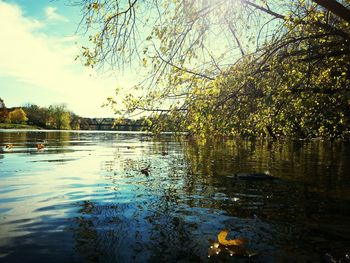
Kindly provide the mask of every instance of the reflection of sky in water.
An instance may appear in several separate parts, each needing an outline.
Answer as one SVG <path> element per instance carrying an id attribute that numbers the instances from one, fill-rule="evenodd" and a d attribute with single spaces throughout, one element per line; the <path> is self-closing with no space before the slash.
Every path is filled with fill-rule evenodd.
<path id="1" fill-rule="evenodd" d="M 329 254 L 341 258 L 347 250 L 350 238 L 348 227 L 349 215 L 349 165 L 346 161 L 350 155 L 349 145 L 345 143 L 299 142 L 279 143 L 239 141 L 198 146 L 166 136 L 154 138 L 144 134 L 116 133 L 0 132 L 0 146 L 11 142 L 15 147 L 0 154 L 0 261 L 15 262 L 22 260 L 26 262 L 76 262 L 83 260 L 87 262 L 162 261 L 186 262 L 207 261 L 208 238 L 214 238 L 222 228 L 228 227 L 232 236 L 243 236 L 249 239 L 249 248 L 259 252 L 258 261 L 285 261 L 293 255 L 296 261 L 321 260 Z M 283 179 L 275 182 L 238 181 L 229 176 L 236 172 L 267 171 Z M 36 151 L 36 142 L 46 142 L 44 151 Z M 151 174 L 147 176 L 139 171 L 148 166 Z"/>

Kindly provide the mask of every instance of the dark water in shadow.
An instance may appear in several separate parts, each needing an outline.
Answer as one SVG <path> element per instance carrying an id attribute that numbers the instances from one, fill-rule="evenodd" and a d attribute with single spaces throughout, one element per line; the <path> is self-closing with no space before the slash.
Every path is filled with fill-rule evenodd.
<path id="1" fill-rule="evenodd" d="M 259 141 L 230 141 L 199 146 L 189 141 L 180 141 L 168 134 L 158 138 L 139 133 L 47 132 L 0 131 L 0 148 L 10 143 L 15 147 L 0 151 L 0 262 L 216 262 L 337 262 L 346 262 L 350 249 L 350 144 L 346 142 L 300 141 L 277 142 Z M 258 255 L 251 258 L 221 255 L 208 258 L 209 239 L 215 239 L 221 229 L 230 229 L 230 238 L 241 236 L 248 239 L 247 248 L 256 251 Z M 231 176 L 238 172 L 260 172 L 267 171 L 280 179 L 272 181 L 238 180 Z M 36 150 L 36 143 L 44 141 L 46 148 L 40 151 Z M 140 172 L 144 167 L 149 167 L 149 176 Z"/>

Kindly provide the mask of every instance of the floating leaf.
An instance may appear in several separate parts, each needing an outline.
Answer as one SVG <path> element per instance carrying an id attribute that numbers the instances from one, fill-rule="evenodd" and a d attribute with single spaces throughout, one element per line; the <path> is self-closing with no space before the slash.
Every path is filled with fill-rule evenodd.
<path id="1" fill-rule="evenodd" d="M 227 240 L 228 231 L 227 229 L 223 229 L 218 235 L 218 240 L 221 245 L 228 246 L 239 246 L 245 244 L 246 242 L 245 240 L 240 238 L 238 239 Z"/>
<path id="2" fill-rule="evenodd" d="M 211 239 L 209 239 L 210 244 L 211 244 L 209 249 L 208 250 L 208 256 L 209 258 L 213 256 L 218 257 L 222 257 L 226 255 L 232 256 L 251 257 L 258 255 L 257 251 L 247 250 L 244 245 L 247 241 L 245 239 L 241 238 L 237 239 L 227 240 L 228 231 L 229 230 L 225 229 L 218 234 L 218 242 L 215 241 Z"/>

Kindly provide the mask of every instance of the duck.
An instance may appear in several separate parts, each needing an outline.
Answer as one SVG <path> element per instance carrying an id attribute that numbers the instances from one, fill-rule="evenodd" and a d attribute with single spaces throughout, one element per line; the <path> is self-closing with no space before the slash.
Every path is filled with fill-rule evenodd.
<path id="1" fill-rule="evenodd" d="M 45 145 L 42 143 L 37 143 L 36 148 L 37 146 L 37 150 L 41 150 L 45 148 Z"/>
<path id="2" fill-rule="evenodd" d="M 136 147 L 134 146 L 129 146 L 125 147 L 129 150 L 132 149 L 136 149 Z"/>
<path id="3" fill-rule="evenodd" d="M 7 144 L 6 146 L 5 144 L 5 149 L 12 149 L 13 148 L 13 144 Z"/>
<path id="4" fill-rule="evenodd" d="M 144 167 L 146 168 L 142 168 L 140 171 L 141 173 L 147 176 L 149 176 L 150 171 L 149 168 L 150 167 Z"/>

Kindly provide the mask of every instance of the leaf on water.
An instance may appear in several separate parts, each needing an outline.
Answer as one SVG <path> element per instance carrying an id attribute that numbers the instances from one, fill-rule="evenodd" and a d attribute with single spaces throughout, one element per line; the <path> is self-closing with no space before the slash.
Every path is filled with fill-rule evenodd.
<path id="1" fill-rule="evenodd" d="M 229 240 L 227 240 L 228 231 L 229 230 L 225 229 L 221 231 L 220 232 L 218 235 L 218 240 L 221 245 L 228 246 L 238 246 L 242 245 L 246 243 L 246 240 L 245 240 L 241 238 Z"/>
<path id="2" fill-rule="evenodd" d="M 221 257 L 226 255 L 233 256 L 253 257 L 259 254 L 255 251 L 249 250 L 246 249 L 244 245 L 245 245 L 247 241 L 243 238 L 228 240 L 227 237 L 229 231 L 226 229 L 223 230 L 218 233 L 218 240 L 217 242 L 213 240 L 209 239 L 210 244 L 210 248 L 208 250 L 208 256 L 209 258 L 213 256 L 217 257 Z"/>

